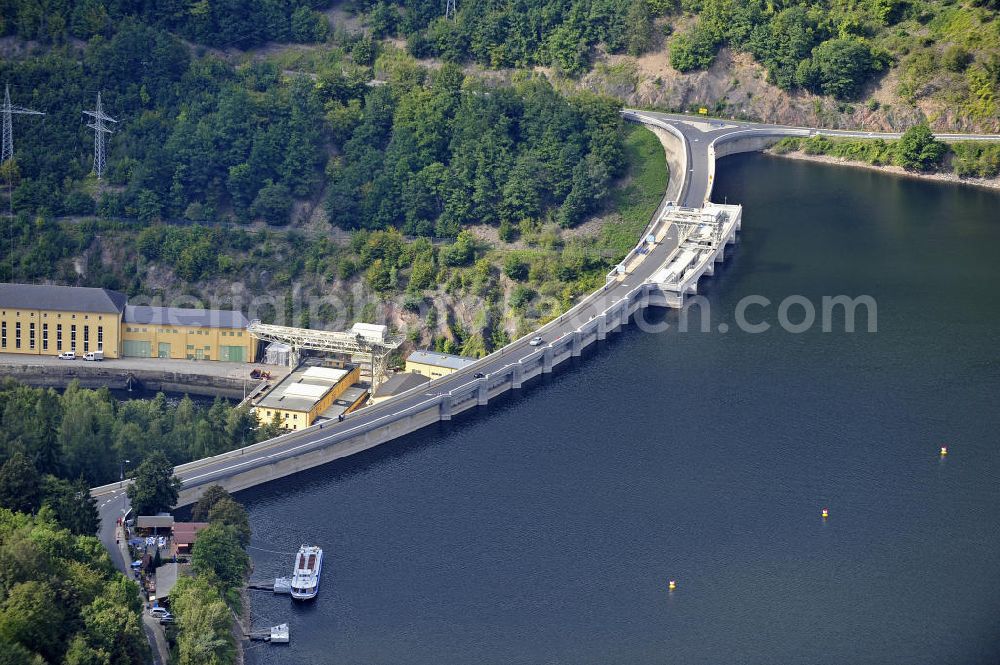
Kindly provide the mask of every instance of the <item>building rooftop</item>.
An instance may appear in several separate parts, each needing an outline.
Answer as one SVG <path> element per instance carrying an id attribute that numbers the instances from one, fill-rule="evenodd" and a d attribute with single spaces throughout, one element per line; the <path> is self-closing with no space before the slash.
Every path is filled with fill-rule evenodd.
<path id="1" fill-rule="evenodd" d="M 140 306 L 127 305 L 124 310 L 126 323 L 146 325 L 166 325 L 189 326 L 220 328 L 246 328 L 249 322 L 241 312 L 229 310 L 177 308 L 172 307 Z"/>
<path id="2" fill-rule="evenodd" d="M 155 599 L 160 600 L 167 598 L 176 584 L 178 578 L 179 568 L 179 564 L 171 562 L 169 563 L 163 563 L 155 570 Z"/>
<path id="3" fill-rule="evenodd" d="M 350 373 L 351 369 L 338 369 L 320 366 L 305 366 L 296 369 L 267 393 L 256 405 L 257 408 L 278 409 L 303 412 L 308 412 L 331 390 Z"/>
<path id="4" fill-rule="evenodd" d="M 364 385 L 356 384 L 348 388 L 332 403 L 330 407 L 318 416 L 316 422 L 335 419 L 340 415 L 344 413 L 367 395 L 368 391 L 368 387 Z"/>
<path id="5" fill-rule="evenodd" d="M 190 545 L 194 543 L 197 537 L 197 533 L 209 525 L 207 522 L 175 522 L 172 529 L 172 534 L 175 544 L 181 546 Z"/>
<path id="6" fill-rule="evenodd" d="M 374 398 L 381 398 L 393 396 L 430 381 L 426 376 L 412 372 L 401 372 L 392 376 L 378 386 L 373 395 Z"/>
<path id="7" fill-rule="evenodd" d="M 413 352 L 406 358 L 407 362 L 412 362 L 459 370 L 477 361 L 474 359 L 449 354 L 423 350 L 418 350 Z"/>
<path id="8" fill-rule="evenodd" d="M 302 375 L 303 380 L 311 383 L 335 385 L 349 373 L 348 370 L 321 366 L 311 366 Z"/>
<path id="9" fill-rule="evenodd" d="M 135 524 L 136 528 L 142 529 L 163 528 L 172 528 L 174 525 L 174 518 L 169 515 L 157 515 L 153 516 L 138 516 Z"/>
<path id="10" fill-rule="evenodd" d="M 54 310 L 99 313 L 121 314 L 126 305 L 126 294 L 119 292 L 100 288 L 0 283 L 0 307 L 14 309 Z"/>

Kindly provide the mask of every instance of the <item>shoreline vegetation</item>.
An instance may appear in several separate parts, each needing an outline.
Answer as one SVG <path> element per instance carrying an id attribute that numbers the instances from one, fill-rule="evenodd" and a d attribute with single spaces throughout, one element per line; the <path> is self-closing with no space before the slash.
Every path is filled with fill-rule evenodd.
<path id="1" fill-rule="evenodd" d="M 772 149 L 766 149 L 763 153 L 770 156 L 803 161 L 864 169 L 892 175 L 959 185 L 984 188 L 995 190 L 1000 190 L 1000 177 L 990 178 L 962 178 L 952 172 L 928 172 L 910 171 L 891 164 L 874 164 L 842 157 L 827 155 L 810 155 L 800 151 L 784 152 L 777 152 Z"/>
<path id="2" fill-rule="evenodd" d="M 192 520 L 210 523 L 199 534 L 192 551 L 190 574 L 179 579 L 171 598 L 177 620 L 176 629 L 170 633 L 171 650 L 179 663 L 213 663 L 217 665 L 233 665 L 244 662 L 244 624 L 240 617 L 247 617 L 245 626 L 249 627 L 249 611 L 246 602 L 245 585 L 252 565 L 246 551 L 251 531 L 247 510 L 220 486 L 214 485 L 207 488 L 192 510 Z"/>
<path id="3" fill-rule="evenodd" d="M 1000 190 L 1000 143 L 974 142 L 970 141 L 947 143 L 938 141 L 923 124 L 908 130 L 900 140 L 868 139 L 839 139 L 822 136 L 814 136 L 807 138 L 785 137 L 766 150 L 765 154 L 800 160 L 870 169 L 890 174 Z"/>

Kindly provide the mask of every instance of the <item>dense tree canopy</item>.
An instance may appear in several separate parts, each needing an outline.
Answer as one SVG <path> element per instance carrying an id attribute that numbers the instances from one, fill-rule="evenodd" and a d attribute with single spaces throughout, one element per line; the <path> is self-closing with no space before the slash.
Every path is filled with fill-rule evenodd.
<path id="1" fill-rule="evenodd" d="M 234 662 L 236 649 L 233 637 L 231 614 L 218 589 L 205 578 L 200 576 L 180 578 L 171 595 L 171 607 L 177 619 L 179 630 L 177 641 L 178 662 L 184 665 L 222 665 Z"/>
<path id="2" fill-rule="evenodd" d="M 0 662 L 21 665 L 52 663 L 141 663 L 148 659 L 148 646 L 142 631 L 137 587 L 114 570 L 107 553 L 94 536 L 79 536 L 60 528 L 46 513 L 33 517 L 0 509 Z"/>
<path id="3" fill-rule="evenodd" d="M 578 223 L 605 195 L 609 180 L 620 173 L 623 163 L 618 103 L 587 94 L 564 99 L 543 79 L 529 79 L 513 87 L 487 87 L 477 80 L 465 79 L 457 67 L 445 66 L 421 85 L 375 87 L 365 97 L 364 109 L 345 144 L 338 168 L 332 169 L 327 209 L 333 223 L 346 228 L 399 228 L 408 234 L 454 236 L 467 224 L 513 222 L 554 214 L 565 227 Z"/>
<path id="4" fill-rule="evenodd" d="M 161 512 L 168 511 L 176 504 L 181 482 L 173 473 L 173 466 L 161 451 L 154 451 L 138 466 L 133 483 L 127 488 L 127 494 L 136 515 L 155 515 Z"/>
<path id="5" fill-rule="evenodd" d="M 676 37 L 671 46 L 671 64 L 681 72 L 707 68 L 714 60 L 717 49 L 726 44 L 750 53 L 767 68 L 769 80 L 785 90 L 798 86 L 846 100 L 856 96 L 862 85 L 875 73 L 884 69 L 888 63 L 888 56 L 865 39 L 878 27 L 889 25 L 900 20 L 906 10 L 902 3 L 888 2 L 869 9 L 827 0 L 778 7 L 763 0 L 736 2 L 729 0 L 703 0 L 688 7 L 698 12 L 698 21 L 692 30 Z"/>
<path id="6" fill-rule="evenodd" d="M 81 54 L 69 46 L 54 48 L 42 57 L 0 62 L 0 79 L 9 80 L 16 100 L 47 112 L 43 119 L 17 119 L 13 205 L 16 210 L 49 216 L 98 214 L 106 218 L 134 218 L 146 225 L 161 220 L 215 221 L 225 217 L 241 223 L 259 219 L 278 225 L 290 222 L 295 202 L 313 197 L 326 185 L 326 206 L 335 224 L 347 228 L 401 228 L 412 234 L 454 237 L 465 225 L 558 214 L 562 224 L 573 225 L 604 196 L 608 179 L 619 174 L 623 163 L 618 103 L 592 96 L 562 97 L 543 79 L 529 79 L 511 88 L 464 77 L 458 67 L 445 67 L 431 74 L 421 69 L 401 71 L 385 85 L 365 85 L 374 74 L 337 51 L 315 77 L 283 74 L 275 63 L 253 61 L 237 68 L 211 55 L 196 58 L 181 40 L 139 21 L 126 20 L 113 35 L 92 37 Z M 106 112 L 119 120 L 110 139 L 106 187 L 95 188 L 91 176 L 91 139 L 80 112 L 93 104 L 95 90 L 102 90 Z M 53 231 L 49 243 L 30 242 L 41 254 L 20 267 L 24 275 L 80 249 Z M 216 257 L 203 240 L 184 246 L 183 278 L 198 278 Z M 18 233 L 33 239 L 36 232 L 26 227 Z M 146 243 L 155 253 L 159 243 Z"/>
<path id="7" fill-rule="evenodd" d="M 284 41 L 311 42 L 324 40 L 329 32 L 329 23 L 313 9 L 326 4 L 297 0 L 199 0 L 192 2 L 181 0 L 58 0 L 43 2 L 32 0 L 0 0 L 0 36 L 13 34 L 23 38 L 44 41 L 62 41 L 69 37 L 84 39 L 111 34 L 114 24 L 130 18 L 138 18 L 161 29 L 176 32 L 194 41 L 214 46 L 232 46 L 245 48 L 269 41 Z"/>
<path id="8" fill-rule="evenodd" d="M 407 38 L 409 51 L 417 57 L 437 56 L 453 62 L 472 59 L 492 67 L 529 67 L 535 65 L 553 65 L 571 73 L 579 73 L 589 64 L 593 47 L 601 44 L 613 52 L 640 51 L 648 45 L 651 28 L 651 12 L 662 5 L 660 1 L 633 0 L 500 0 L 492 2 L 458 2 L 458 15 L 452 20 L 443 17 L 444 2 L 435 0 L 363 0 L 354 4 L 368 13 L 370 27 L 377 36 L 401 35 Z"/>
<path id="9" fill-rule="evenodd" d="M 911 128 L 903 134 L 896 147 L 896 161 L 898 165 L 911 170 L 927 170 L 939 164 L 947 151 L 947 146 L 943 143 L 936 140 L 926 124 L 921 124 Z"/>
<path id="10" fill-rule="evenodd" d="M 75 493 L 70 486 L 81 478 L 88 487 L 118 480 L 121 460 L 131 460 L 130 469 L 134 469 L 154 452 L 163 452 L 171 466 L 256 442 L 259 436 L 256 419 L 246 408 L 237 409 L 218 399 L 210 408 L 198 407 L 188 397 L 171 406 L 162 394 L 151 400 L 135 400 L 119 403 L 105 390 L 85 390 L 72 383 L 62 394 L 50 390 L 31 388 L 8 381 L 0 384 L 0 462 L 5 463 L 21 454 L 29 460 L 39 475 L 68 479 L 68 484 L 58 485 L 42 482 L 45 497 Z M 54 506 L 59 515 L 68 511 Z M 0 469 L 0 488 L 4 474 Z"/>
<path id="11" fill-rule="evenodd" d="M 18 173 L 13 197 L 14 208 L 58 215 L 99 213 L 109 217 L 131 217 L 147 223 L 160 218 L 188 218 L 194 221 L 213 220 L 225 212 L 247 221 L 252 214 L 273 223 L 286 224 L 292 196 L 308 195 L 322 179 L 324 133 L 321 100 L 316 89 L 307 78 L 284 80 L 276 66 L 261 63 L 238 70 L 211 55 L 195 60 L 181 40 L 145 24 L 127 20 L 114 35 L 93 37 L 80 57 L 71 46 L 57 47 L 42 57 L 0 60 L 0 79 L 10 82 L 14 99 L 48 114 L 32 123 L 17 121 L 15 151 Z M 82 110 L 93 108 L 96 90 L 101 90 L 106 113 L 119 120 L 109 141 L 107 180 L 122 191 L 104 191 L 96 203 L 87 178 L 92 166 L 91 135 L 82 120 Z"/>

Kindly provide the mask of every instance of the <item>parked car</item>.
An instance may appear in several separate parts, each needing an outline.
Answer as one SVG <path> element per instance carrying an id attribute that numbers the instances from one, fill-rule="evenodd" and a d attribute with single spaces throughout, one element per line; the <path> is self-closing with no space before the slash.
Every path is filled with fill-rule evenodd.
<path id="1" fill-rule="evenodd" d="M 478 372 L 474 373 L 474 378 L 480 379 L 481 378 L 485 378 L 485 374 L 481 372 Z"/>
<path id="2" fill-rule="evenodd" d="M 173 616 L 168 614 L 168 615 L 164 616 L 159 619 L 159 623 L 162 625 L 166 625 L 175 623 L 175 620 Z"/>
<path id="3" fill-rule="evenodd" d="M 70 351 L 68 352 L 63 352 L 58 355 L 58 359 L 69 360 L 75 360 L 76 356 L 75 352 Z"/>
<path id="4" fill-rule="evenodd" d="M 533 338 L 532 338 L 529 343 L 532 346 L 538 346 L 544 343 L 544 341 L 542 337 L 537 336 Z"/>
<path id="5" fill-rule="evenodd" d="M 170 613 L 166 608 L 160 607 L 151 607 L 148 612 L 152 617 L 156 618 L 173 617 Z"/>

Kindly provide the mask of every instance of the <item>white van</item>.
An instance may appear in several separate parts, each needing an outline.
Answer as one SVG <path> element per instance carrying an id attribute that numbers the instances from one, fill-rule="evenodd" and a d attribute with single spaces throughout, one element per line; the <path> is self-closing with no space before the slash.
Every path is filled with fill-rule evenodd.
<path id="1" fill-rule="evenodd" d="M 75 352 L 70 351 L 68 352 L 63 352 L 58 355 L 58 359 L 69 360 L 75 360 L 76 356 Z"/>
<path id="2" fill-rule="evenodd" d="M 86 361 L 102 361 L 104 358 L 103 351 L 99 350 L 100 351 L 89 352 L 84 354 L 83 359 Z"/>

